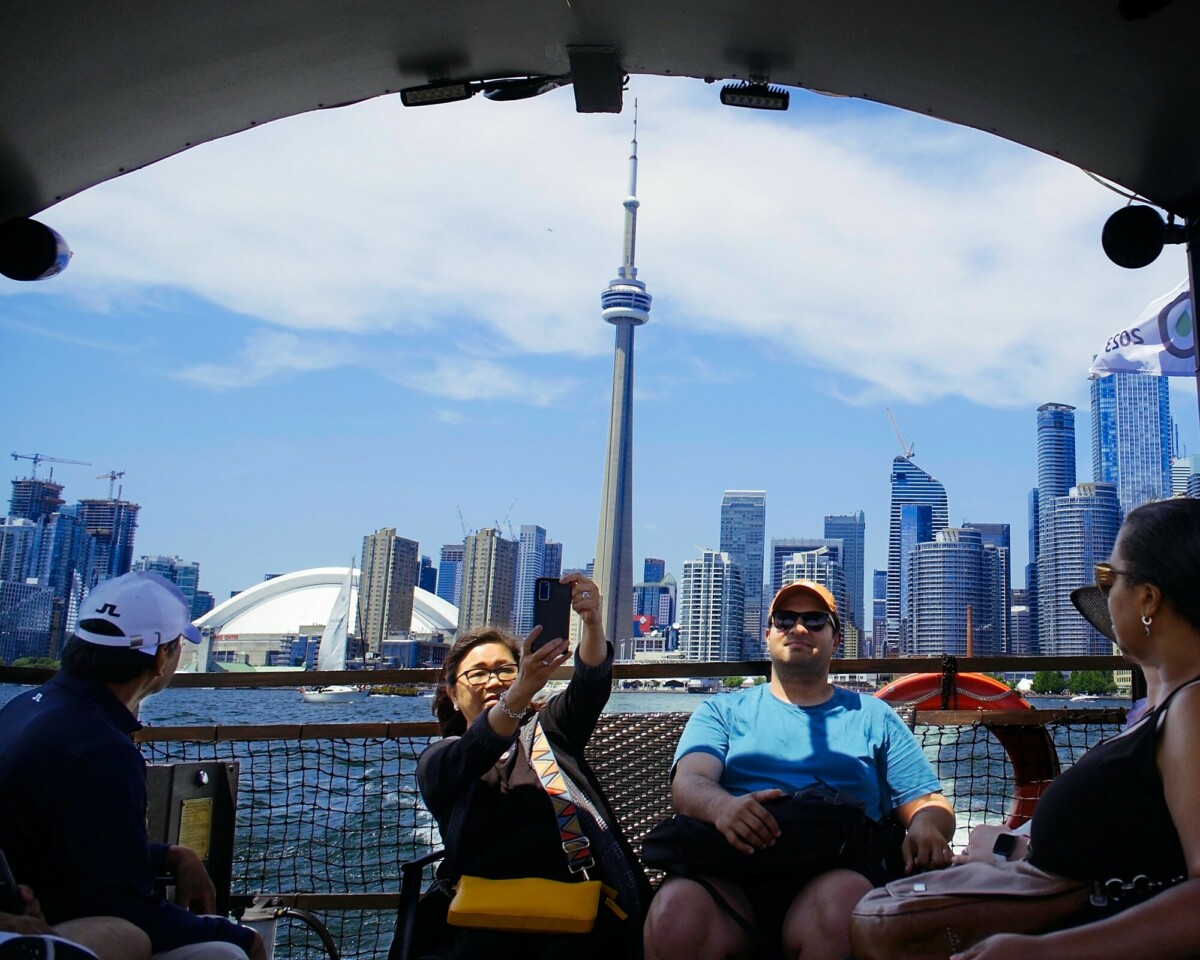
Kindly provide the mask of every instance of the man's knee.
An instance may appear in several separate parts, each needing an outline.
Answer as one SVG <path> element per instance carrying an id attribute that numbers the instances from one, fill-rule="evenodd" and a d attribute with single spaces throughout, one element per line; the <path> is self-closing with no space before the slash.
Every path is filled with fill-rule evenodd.
<path id="1" fill-rule="evenodd" d="M 681 958 L 721 958 L 733 956 L 745 950 L 749 941 L 734 919 L 718 906 L 704 888 L 693 881 L 680 878 L 669 878 L 658 891 L 651 903 L 645 927 L 645 947 L 648 960 L 675 960 Z M 717 884 L 727 901 L 752 923 L 753 917 L 743 894 L 731 885 Z"/>
<path id="2" fill-rule="evenodd" d="M 151 954 L 150 940 L 144 931 L 127 921 L 116 917 L 86 917 L 62 922 L 55 926 L 56 933 L 64 938 L 83 945 L 94 953 L 102 960 L 148 960 Z"/>
<path id="3" fill-rule="evenodd" d="M 806 885 L 793 902 L 785 918 L 783 934 L 785 949 L 788 955 L 813 956 L 844 956 L 848 950 L 850 920 L 854 907 L 872 888 L 871 882 L 861 874 L 848 870 L 834 870 L 819 876 Z"/>
<path id="4" fill-rule="evenodd" d="M 247 956 L 245 952 L 235 944 L 225 942 L 214 941 L 193 944 L 154 954 L 151 960 L 246 960 Z"/>

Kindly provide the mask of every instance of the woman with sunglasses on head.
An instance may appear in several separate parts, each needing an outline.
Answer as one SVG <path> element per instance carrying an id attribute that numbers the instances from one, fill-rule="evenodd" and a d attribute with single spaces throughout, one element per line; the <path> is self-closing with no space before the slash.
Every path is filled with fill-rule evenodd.
<path id="1" fill-rule="evenodd" d="M 554 637 L 539 645 L 540 627 L 535 626 L 522 643 L 506 631 L 490 627 L 470 631 L 457 638 L 446 657 L 433 706 L 444 739 L 432 743 L 419 757 L 417 775 L 421 795 L 453 852 L 439 867 L 438 878 L 451 886 L 462 874 L 497 879 L 536 877 L 567 882 L 583 877 L 578 859 L 569 865 L 555 807 L 530 759 L 539 726 L 577 807 L 593 864 L 585 874 L 618 890 L 617 905 L 626 918 L 602 904 L 592 934 L 527 934 L 460 928 L 453 937 L 452 957 L 528 958 L 553 957 L 569 949 L 572 959 L 639 956 L 643 906 L 650 897 L 646 879 L 582 754 L 611 692 L 613 651 L 603 632 L 598 586 L 580 573 L 569 573 L 561 579 L 571 587 L 571 604 L 584 626 L 569 684 L 562 693 L 542 702 L 536 699 L 549 679 L 571 653 L 567 638 Z"/>
<path id="2" fill-rule="evenodd" d="M 1155 675 L 1154 708 L 1121 734 L 1094 747 L 1052 783 L 1035 808 L 1028 860 L 1048 872 L 1107 884 L 1109 902 L 1086 912 L 1080 925 L 1041 936 L 996 935 L 955 955 L 955 960 L 995 960 L 1017 956 L 1025 960 L 1044 958 L 1188 958 L 1200 951 L 1200 753 L 1200 500 L 1180 498 L 1149 503 L 1130 512 L 1122 527 L 1108 563 L 1096 564 L 1096 586 L 1106 594 L 1115 637 L 1123 654 Z M 1121 890 L 1125 886 L 1142 888 L 1141 893 Z"/>

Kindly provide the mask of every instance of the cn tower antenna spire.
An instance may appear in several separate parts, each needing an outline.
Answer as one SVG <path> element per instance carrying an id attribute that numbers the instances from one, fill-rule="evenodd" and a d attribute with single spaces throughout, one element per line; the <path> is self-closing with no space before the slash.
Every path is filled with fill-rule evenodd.
<path id="1" fill-rule="evenodd" d="M 628 195 L 623 202 L 625 217 L 623 260 L 617 276 L 601 294 L 603 319 L 616 327 L 611 408 L 595 563 L 595 577 L 603 599 L 601 614 L 606 635 L 613 644 L 618 660 L 633 660 L 632 491 L 633 362 L 634 330 L 648 321 L 652 299 L 643 282 L 638 280 L 635 263 L 636 225 L 639 202 L 636 196 L 637 160 L 637 107 L 636 100 Z"/>

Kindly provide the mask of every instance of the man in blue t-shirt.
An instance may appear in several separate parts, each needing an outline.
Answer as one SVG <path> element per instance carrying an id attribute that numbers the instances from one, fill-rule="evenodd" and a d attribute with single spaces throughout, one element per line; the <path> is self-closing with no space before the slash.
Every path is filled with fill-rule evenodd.
<path id="1" fill-rule="evenodd" d="M 874 819 L 893 812 L 908 830 L 901 848 L 907 872 L 949 866 L 956 818 L 929 763 L 909 730 L 887 703 L 833 686 L 828 680 L 830 661 L 841 640 L 836 601 L 824 585 L 798 580 L 782 588 L 772 602 L 766 636 L 772 671 L 770 683 L 704 702 L 689 721 L 677 748 L 671 788 L 675 811 L 713 824 L 733 847 L 749 856 L 775 843 L 780 828 L 764 803 L 818 783 L 837 789 L 865 804 L 867 815 Z M 874 885 L 866 873 L 840 867 L 790 885 L 775 882 L 738 885 L 726 879 L 704 878 L 762 937 L 780 938 L 785 955 L 806 960 L 842 960 L 850 954 L 849 921 L 854 906 Z M 669 876 L 653 900 L 645 928 L 647 960 L 748 956 L 752 939 L 725 910 L 715 909 L 709 892 L 694 880 Z"/>

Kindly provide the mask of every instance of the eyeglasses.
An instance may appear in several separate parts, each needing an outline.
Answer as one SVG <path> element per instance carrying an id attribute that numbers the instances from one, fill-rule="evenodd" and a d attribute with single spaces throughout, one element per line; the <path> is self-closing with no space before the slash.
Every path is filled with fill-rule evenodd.
<path id="1" fill-rule="evenodd" d="M 772 612 L 771 619 L 774 626 L 781 631 L 789 631 L 799 621 L 807 631 L 813 632 L 821 630 L 828 624 L 834 621 L 832 613 L 819 611 L 799 612 L 782 610 Z"/>
<path id="2" fill-rule="evenodd" d="M 480 667 L 471 669 L 459 674 L 459 679 L 465 680 L 469 685 L 480 687 L 486 685 L 491 677 L 494 677 L 502 682 L 510 682 L 518 676 L 519 668 L 516 663 L 508 663 L 493 669 L 489 669 Z"/>
<path id="3" fill-rule="evenodd" d="M 1110 564 L 1101 562 L 1094 565 L 1095 585 L 1102 595 L 1107 597 L 1112 588 L 1115 584 L 1117 576 L 1133 576 L 1129 572 L 1113 568 Z"/>

